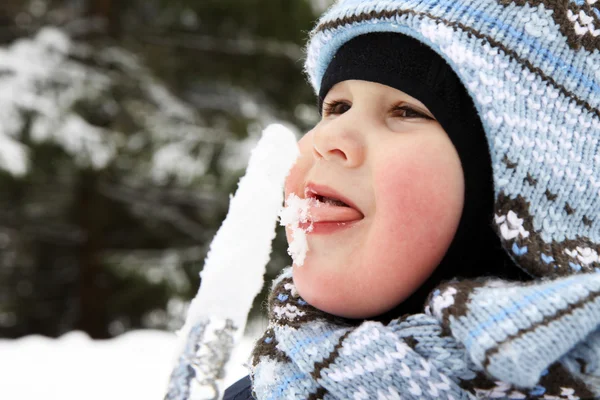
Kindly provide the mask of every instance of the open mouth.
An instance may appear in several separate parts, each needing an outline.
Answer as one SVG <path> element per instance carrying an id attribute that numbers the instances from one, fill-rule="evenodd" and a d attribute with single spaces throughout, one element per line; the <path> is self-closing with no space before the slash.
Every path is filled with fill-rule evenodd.
<path id="1" fill-rule="evenodd" d="M 364 214 L 347 198 L 328 187 L 314 184 L 310 184 L 305 187 L 304 196 L 300 197 L 292 192 L 286 200 L 286 205 L 281 216 L 281 222 L 292 230 L 296 229 L 310 235 L 331 234 L 357 225 L 354 224 L 365 218 Z"/>
<path id="2" fill-rule="evenodd" d="M 350 206 L 340 200 L 335 198 L 318 195 L 316 195 L 313 197 L 316 201 L 329 205 L 343 207 L 350 207 Z"/>
<path id="3" fill-rule="evenodd" d="M 356 205 L 348 198 L 329 187 L 312 183 L 308 183 L 305 189 L 305 197 L 308 199 L 313 199 L 317 202 L 316 205 L 317 208 L 325 206 L 329 209 L 346 209 L 346 211 L 340 210 L 347 219 L 351 214 L 356 218 L 361 218 L 365 216 Z"/>

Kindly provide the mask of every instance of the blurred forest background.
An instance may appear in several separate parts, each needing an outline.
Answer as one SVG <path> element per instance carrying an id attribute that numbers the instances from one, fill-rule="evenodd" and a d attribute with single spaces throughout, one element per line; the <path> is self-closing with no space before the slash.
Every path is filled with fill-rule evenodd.
<path id="1" fill-rule="evenodd" d="M 36 333 L 54 338 L 72 330 L 81 330 L 97 339 L 112 337 L 133 329 L 179 329 L 189 301 L 195 294 L 208 245 L 227 212 L 229 195 L 235 191 L 251 150 L 261 132 L 270 122 L 281 121 L 303 133 L 319 119 L 313 95 L 302 72 L 303 47 L 317 15 L 332 2 L 325 0 L 4 0 L 0 3 L 0 338 L 15 338 Z M 288 261 L 280 228 L 268 274 L 271 279 Z M 260 298 L 253 314 L 260 313 Z"/>

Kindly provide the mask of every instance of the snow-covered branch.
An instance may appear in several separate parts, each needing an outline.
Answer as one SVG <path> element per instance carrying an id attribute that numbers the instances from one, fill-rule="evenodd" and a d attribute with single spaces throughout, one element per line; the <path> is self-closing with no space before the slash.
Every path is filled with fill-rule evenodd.
<path id="1" fill-rule="evenodd" d="M 232 136 L 228 133 L 205 127 L 201 119 L 192 107 L 175 97 L 132 53 L 117 47 L 95 47 L 74 41 L 57 28 L 43 28 L 34 38 L 18 40 L 7 48 L 0 48 L 0 168 L 18 176 L 26 174 L 29 169 L 29 147 L 42 143 L 53 143 L 63 149 L 81 168 L 104 169 L 110 166 L 122 167 L 126 176 L 147 179 L 160 184 L 174 177 L 186 186 L 205 174 L 215 147 Z"/>
<path id="2" fill-rule="evenodd" d="M 196 240 L 203 242 L 209 240 L 212 232 L 206 230 L 204 226 L 186 216 L 178 209 L 176 205 L 170 205 L 160 201 L 157 196 L 148 195 L 144 195 L 144 192 L 131 190 L 122 187 L 118 188 L 105 185 L 101 185 L 100 188 L 101 193 L 108 197 L 130 205 L 133 213 L 138 215 L 141 219 L 151 215 L 155 218 L 169 223 L 181 232 Z"/>
<path id="3" fill-rule="evenodd" d="M 129 275 L 136 274 L 143 275 L 145 279 L 151 282 L 156 283 L 166 282 L 180 293 L 190 288 L 189 287 L 190 283 L 183 269 L 183 263 L 202 263 L 206 250 L 201 246 L 192 246 L 191 247 L 148 250 L 106 250 L 101 255 L 103 261 L 110 265 L 113 265 L 119 274 L 124 274 Z"/>

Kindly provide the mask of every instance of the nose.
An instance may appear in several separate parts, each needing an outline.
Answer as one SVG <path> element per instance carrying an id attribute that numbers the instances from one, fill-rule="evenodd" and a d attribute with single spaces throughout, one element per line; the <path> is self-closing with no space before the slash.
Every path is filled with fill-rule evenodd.
<path id="1" fill-rule="evenodd" d="M 356 168 L 363 164 L 366 153 L 366 144 L 360 130 L 359 122 L 352 118 L 349 111 L 326 124 L 317 127 L 313 132 L 313 154 L 315 158 L 339 163 L 348 168 Z"/>

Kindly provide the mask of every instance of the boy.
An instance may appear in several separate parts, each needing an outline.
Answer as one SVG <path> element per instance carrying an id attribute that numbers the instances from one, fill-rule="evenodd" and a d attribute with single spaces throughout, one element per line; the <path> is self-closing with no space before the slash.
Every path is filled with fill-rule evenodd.
<path id="1" fill-rule="evenodd" d="M 252 354 L 252 387 L 240 383 L 226 393 L 226 398 L 294 398 L 549 398 L 591 398 L 599 395 L 600 317 L 599 230 L 594 221 L 600 210 L 598 183 L 600 112 L 600 12 L 593 2 L 512 1 L 347 1 L 339 1 L 318 23 L 308 48 L 307 70 L 322 105 L 322 121 L 300 141 L 301 156 L 287 180 L 286 193 L 313 200 L 309 221 L 304 225 L 309 249 L 303 263 L 288 270 L 275 282 L 270 298 L 270 326 Z M 288 241 L 294 242 L 293 227 L 288 227 Z"/>

